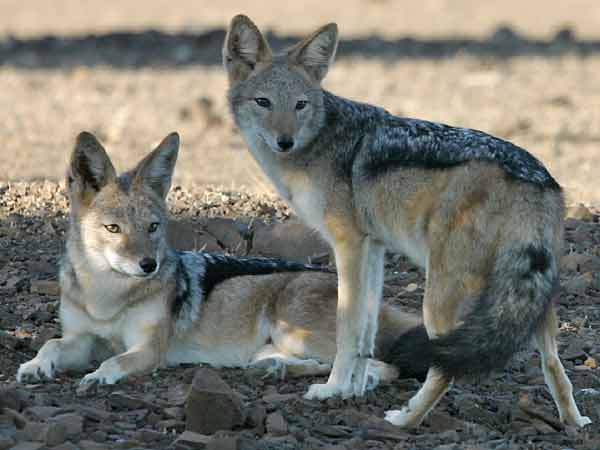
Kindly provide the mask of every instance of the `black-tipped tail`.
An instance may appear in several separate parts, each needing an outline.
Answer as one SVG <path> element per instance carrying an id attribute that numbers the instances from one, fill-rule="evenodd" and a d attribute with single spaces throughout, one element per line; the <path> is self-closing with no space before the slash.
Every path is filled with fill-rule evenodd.
<path id="1" fill-rule="evenodd" d="M 546 248 L 529 245 L 518 250 L 510 250 L 499 257 L 492 273 L 490 284 L 472 310 L 464 319 L 461 326 L 438 338 L 430 340 L 423 326 L 414 329 L 400 337 L 382 356 L 382 360 L 398 367 L 401 373 L 416 360 L 429 367 L 436 367 L 449 378 L 461 378 L 483 375 L 494 369 L 504 367 L 513 354 L 520 350 L 531 338 L 544 316 L 558 287 L 557 267 L 553 255 Z"/>

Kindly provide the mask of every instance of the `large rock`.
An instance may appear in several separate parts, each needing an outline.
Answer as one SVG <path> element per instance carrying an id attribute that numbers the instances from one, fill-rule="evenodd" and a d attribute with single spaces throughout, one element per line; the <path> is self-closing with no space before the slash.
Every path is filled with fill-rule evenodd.
<path id="1" fill-rule="evenodd" d="M 177 221 L 173 220 L 168 223 L 167 235 L 170 245 L 179 250 L 191 250 L 195 251 L 202 250 L 209 252 L 221 252 L 222 248 L 218 243 L 216 238 L 205 231 L 202 226 L 189 221 Z"/>
<path id="2" fill-rule="evenodd" d="M 192 431 L 203 434 L 211 434 L 219 430 L 229 430 L 242 424 L 245 418 L 242 402 L 238 394 L 227 385 L 214 370 L 207 368 L 201 368 L 195 373 L 185 406 L 186 414 L 186 429 Z"/>
<path id="3" fill-rule="evenodd" d="M 202 225 L 205 232 L 209 235 L 215 238 L 222 249 L 235 254 L 246 254 L 248 249 L 248 225 L 239 220 L 218 217 L 216 218 L 209 218 L 204 221 Z"/>
<path id="4" fill-rule="evenodd" d="M 586 221 L 591 221 L 594 219 L 594 215 L 592 213 L 589 208 L 582 204 L 579 204 L 574 206 L 567 208 L 567 217 L 569 218 Z"/>
<path id="5" fill-rule="evenodd" d="M 54 423 L 63 425 L 65 428 L 66 438 L 73 440 L 79 440 L 83 431 L 84 420 L 82 416 L 76 413 L 63 413 L 50 418 L 48 424 Z"/>
<path id="6" fill-rule="evenodd" d="M 275 436 L 279 436 L 284 435 L 288 433 L 288 425 L 286 421 L 280 411 L 275 411 L 267 416 L 266 421 L 266 429 L 268 433 Z"/>
<path id="7" fill-rule="evenodd" d="M 328 263 L 330 250 L 329 246 L 322 240 L 317 232 L 310 229 L 300 222 L 293 220 L 281 223 L 279 222 L 268 224 L 261 222 L 254 223 L 254 229 L 251 253 L 253 254 L 271 257 L 277 257 L 285 259 L 306 262 Z"/>

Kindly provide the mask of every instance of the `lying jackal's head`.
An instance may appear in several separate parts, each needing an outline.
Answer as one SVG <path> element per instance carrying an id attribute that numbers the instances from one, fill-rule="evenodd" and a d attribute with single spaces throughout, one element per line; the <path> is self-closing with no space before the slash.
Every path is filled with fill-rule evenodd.
<path id="1" fill-rule="evenodd" d="M 71 158 L 67 181 L 70 199 L 71 237 L 76 236 L 75 243 L 84 254 L 87 262 L 98 270 L 112 270 L 125 275 L 137 277 L 146 277 L 157 273 L 168 249 L 166 237 L 167 211 L 165 203 L 178 153 L 179 137 L 175 132 L 167 136 L 157 148 L 143 159 L 134 169 L 118 177 L 109 157 L 99 141 L 91 133 L 81 132 L 78 137 Z"/>
<path id="2" fill-rule="evenodd" d="M 324 26 L 307 38 L 279 55 L 274 55 L 255 24 L 247 16 L 239 15 L 233 18 L 224 44 L 223 59 L 230 83 L 229 100 L 235 121 L 245 135 L 260 138 L 273 152 L 286 153 L 301 149 L 311 142 L 323 124 L 324 120 L 323 94 L 320 84 L 334 58 L 337 45 L 337 25 L 332 23 Z"/>

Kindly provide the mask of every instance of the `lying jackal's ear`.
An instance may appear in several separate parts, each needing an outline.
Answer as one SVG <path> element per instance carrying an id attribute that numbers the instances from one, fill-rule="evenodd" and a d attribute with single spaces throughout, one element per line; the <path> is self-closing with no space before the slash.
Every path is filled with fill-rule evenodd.
<path id="1" fill-rule="evenodd" d="M 82 202 L 88 202 L 105 186 L 110 182 L 116 180 L 116 172 L 112 163 L 104 148 L 94 135 L 84 131 L 77 136 L 75 147 L 72 153 L 67 178 L 67 185 L 70 193 Z"/>
<path id="2" fill-rule="evenodd" d="M 294 46 L 287 52 L 288 58 L 291 62 L 300 66 L 316 81 L 319 82 L 326 76 L 327 72 L 335 57 L 338 41 L 338 27 L 334 22 L 321 27 L 310 36 Z"/>
<path id="3" fill-rule="evenodd" d="M 134 171 L 134 177 L 132 182 L 132 186 L 143 189 L 146 188 L 151 190 L 164 199 L 170 190 L 172 178 L 178 154 L 180 139 L 178 133 L 175 132 L 170 134 L 148 155 L 140 162 Z"/>
<path id="4" fill-rule="evenodd" d="M 223 49 L 223 63 L 232 84 L 236 84 L 246 80 L 258 63 L 269 63 L 272 59 L 272 53 L 266 41 L 255 24 L 246 16 L 241 15 L 237 15 L 232 20 L 225 41 Z"/>

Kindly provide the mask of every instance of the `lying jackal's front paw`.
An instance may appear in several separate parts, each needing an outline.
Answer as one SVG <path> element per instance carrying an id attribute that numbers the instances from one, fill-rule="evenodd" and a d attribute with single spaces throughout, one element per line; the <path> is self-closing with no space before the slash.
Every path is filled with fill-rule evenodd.
<path id="1" fill-rule="evenodd" d="M 398 426 L 402 428 L 413 428 L 417 427 L 420 423 L 420 418 L 413 413 L 406 405 L 400 410 L 389 410 L 385 412 L 385 420 L 390 423 L 394 425 Z"/>
<path id="2" fill-rule="evenodd" d="M 304 398 L 310 400 L 315 399 L 322 400 L 330 398 L 336 396 L 340 396 L 343 398 L 348 398 L 352 396 L 354 392 L 352 385 L 347 386 L 343 386 L 336 384 L 325 383 L 327 384 L 315 384 L 311 385 Z"/>
<path id="3" fill-rule="evenodd" d="M 18 382 L 38 381 L 44 379 L 53 379 L 55 372 L 55 362 L 49 359 L 37 358 L 37 357 L 29 361 L 20 365 L 16 377 Z"/>
<path id="4" fill-rule="evenodd" d="M 97 370 L 93 372 L 86 375 L 80 382 L 81 385 L 89 384 L 93 383 L 104 384 L 114 384 L 127 375 L 121 371 L 113 369 L 107 368 L 103 368 L 101 365 Z"/>

